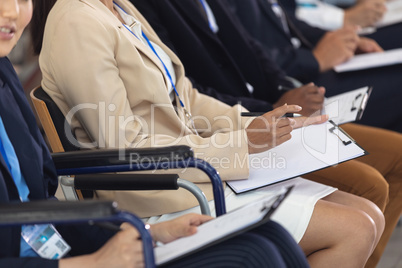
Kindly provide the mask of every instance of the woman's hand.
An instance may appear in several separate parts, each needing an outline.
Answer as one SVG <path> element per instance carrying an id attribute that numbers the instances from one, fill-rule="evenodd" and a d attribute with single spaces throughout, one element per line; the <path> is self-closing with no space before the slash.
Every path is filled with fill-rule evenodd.
<path id="1" fill-rule="evenodd" d="M 197 227 L 203 223 L 213 219 L 213 217 L 205 215 L 196 214 L 194 213 L 190 213 L 172 220 L 151 225 L 151 235 L 155 241 L 159 241 L 163 243 L 167 243 L 175 240 L 179 238 L 189 236 L 195 234 L 197 231 Z"/>
<path id="2" fill-rule="evenodd" d="M 328 115 L 322 115 L 306 117 L 292 118 L 282 117 L 287 113 L 298 113 L 303 109 L 297 105 L 288 105 L 286 104 L 282 106 L 255 118 L 247 128 L 246 130 L 248 139 L 248 145 L 249 153 L 252 154 L 265 151 L 283 143 L 291 138 L 291 131 L 296 128 L 313 124 L 319 124 L 328 120 Z"/>
<path id="3" fill-rule="evenodd" d="M 117 233 L 101 248 L 93 254 L 85 255 L 63 259 L 59 261 L 59 268 L 75 267 L 96 268 L 107 268 L 111 267 L 118 268 L 139 268 L 144 266 L 142 243 L 138 231 L 128 223 L 124 223 L 120 226 L 122 230 Z"/>
<path id="4" fill-rule="evenodd" d="M 250 154 L 262 152 L 270 149 L 292 138 L 290 134 L 293 129 L 292 125 L 295 124 L 294 119 L 281 117 L 287 113 L 296 113 L 302 110 L 301 106 L 295 105 L 288 105 L 286 104 L 282 106 L 264 114 L 264 115 L 255 118 L 247 128 L 246 130 L 248 139 L 248 150 Z"/>
<path id="5" fill-rule="evenodd" d="M 293 125 L 293 129 L 294 129 L 311 125 L 316 124 L 320 124 L 325 122 L 329 119 L 328 115 L 315 115 L 317 116 L 311 115 L 313 116 L 305 117 L 306 116 L 294 118 L 295 124 Z"/>

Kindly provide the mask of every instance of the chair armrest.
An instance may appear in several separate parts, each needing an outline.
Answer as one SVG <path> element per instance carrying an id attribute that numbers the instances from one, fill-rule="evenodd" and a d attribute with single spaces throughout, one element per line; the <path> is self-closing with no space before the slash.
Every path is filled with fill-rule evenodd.
<path id="1" fill-rule="evenodd" d="M 198 201 L 200 205 L 201 213 L 207 215 L 211 215 L 211 214 L 208 202 L 204 194 L 194 183 L 180 179 L 177 174 L 85 174 L 81 175 L 75 175 L 74 177 L 66 176 L 62 176 L 60 180 L 63 191 L 65 191 L 65 186 L 83 190 L 126 190 L 176 190 L 180 187 L 185 189 L 192 193 Z"/>
<path id="2" fill-rule="evenodd" d="M 170 146 L 168 147 L 146 148 L 113 149 L 101 150 L 85 150 L 69 152 L 53 153 L 52 156 L 54 162 L 57 169 L 79 168 L 84 167 L 93 167 L 117 165 L 136 164 L 158 163 L 163 162 L 182 160 L 193 157 L 194 153 L 190 146 Z"/>
<path id="3" fill-rule="evenodd" d="M 86 219 L 89 217 L 94 219 L 108 217 L 117 213 L 117 206 L 115 202 L 109 201 L 84 201 L 80 202 L 72 201 L 67 201 L 48 200 L 44 201 L 36 201 L 20 203 L 14 203 L 0 204 L 0 225 L 15 224 L 15 223 L 24 224 L 29 224 L 33 222 L 54 222 Z"/>
<path id="4" fill-rule="evenodd" d="M 116 150 L 92 150 L 75 152 L 57 153 L 53 154 L 52 156 L 55 163 L 58 175 L 105 173 L 135 171 L 144 171 L 189 168 L 196 168 L 201 170 L 207 174 L 211 181 L 215 203 L 216 215 L 219 216 L 226 213 L 226 209 L 223 188 L 221 179 L 217 171 L 207 162 L 200 159 L 194 158 L 193 150 L 187 146 L 172 146 L 170 147 L 147 148 Z"/>
<path id="5" fill-rule="evenodd" d="M 180 177 L 176 174 L 84 174 L 82 175 L 75 175 L 75 179 L 66 177 L 62 178 L 62 183 L 66 185 L 64 181 L 71 179 L 72 183 L 67 186 L 72 186 L 78 189 L 85 190 L 177 190 L 178 188 L 177 179 Z"/>

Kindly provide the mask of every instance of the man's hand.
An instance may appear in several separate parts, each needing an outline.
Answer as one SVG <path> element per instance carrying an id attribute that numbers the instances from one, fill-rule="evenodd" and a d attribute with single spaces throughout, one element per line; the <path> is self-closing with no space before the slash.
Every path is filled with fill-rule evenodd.
<path id="1" fill-rule="evenodd" d="M 357 53 L 366 53 L 379 52 L 383 52 L 383 49 L 381 48 L 377 42 L 372 39 L 364 37 L 360 37 L 360 38 L 356 52 Z"/>
<path id="2" fill-rule="evenodd" d="M 381 19 L 387 10 L 385 4 L 385 0 L 369 0 L 365 1 L 362 1 L 356 4 L 356 5 L 345 10 L 344 17 L 344 25 L 358 25 L 364 27 L 372 26 Z"/>
<path id="3" fill-rule="evenodd" d="M 189 236 L 195 234 L 197 231 L 197 226 L 214 218 L 206 215 L 201 215 L 193 213 L 190 213 L 172 220 L 151 225 L 151 235 L 155 241 L 159 241 L 163 243 L 167 243 L 175 240 L 179 238 Z"/>
<path id="4" fill-rule="evenodd" d="M 316 87 L 313 82 L 303 86 L 289 91 L 282 95 L 280 99 L 273 105 L 274 108 L 278 107 L 286 103 L 292 104 L 296 104 L 302 107 L 302 109 L 299 113 L 305 116 L 309 116 L 317 111 L 322 109 L 324 100 L 325 91 L 325 87 Z"/>
<path id="5" fill-rule="evenodd" d="M 321 39 L 313 50 L 313 54 L 318 62 L 320 67 L 320 71 L 323 72 L 327 71 L 331 69 L 335 66 L 344 62 L 351 58 L 354 54 L 357 48 L 359 41 L 359 37 L 356 32 L 357 32 L 358 26 L 346 26 L 336 31 L 326 33 Z"/>

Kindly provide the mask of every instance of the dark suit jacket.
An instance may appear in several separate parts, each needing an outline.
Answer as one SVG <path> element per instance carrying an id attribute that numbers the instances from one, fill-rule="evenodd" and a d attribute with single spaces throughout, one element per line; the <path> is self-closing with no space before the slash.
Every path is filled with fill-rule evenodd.
<path id="1" fill-rule="evenodd" d="M 252 39 L 242 27 L 237 18 L 228 13 L 223 2 L 214 0 L 209 2 L 215 13 L 220 30 L 217 35 L 212 33 L 206 21 L 193 0 L 130 0 L 144 16 L 154 29 L 165 44 L 175 51 L 185 66 L 186 74 L 196 82 L 196 87 L 202 92 L 228 102 L 210 92 L 205 91 L 205 88 L 213 88 L 219 92 L 237 97 L 250 97 L 274 103 L 283 92 L 278 91 L 278 84 L 290 85 L 284 78 L 284 75 L 269 58 L 259 44 Z M 250 94 L 246 87 L 246 81 L 254 86 L 254 93 Z M 252 105 L 242 101 L 242 105 L 251 110 L 255 110 Z M 266 111 L 273 108 L 268 106 Z"/>
<path id="2" fill-rule="evenodd" d="M 386 27 L 379 28 L 372 34 L 365 36 L 374 40 L 385 50 L 393 49 L 402 47 L 402 35 L 400 34 L 402 30 L 402 23 L 398 23 L 396 24 L 390 25 Z M 296 0 L 280 0 L 282 6 L 286 9 L 292 20 L 295 24 L 297 24 L 300 29 L 305 35 L 310 33 L 315 34 L 314 32 L 309 31 L 308 27 L 312 27 L 306 24 L 307 27 L 301 24 L 302 22 L 296 19 L 295 13 L 296 9 Z"/>
<path id="3" fill-rule="evenodd" d="M 36 124 L 36 120 L 24 94 L 22 87 L 14 70 L 11 64 L 7 58 L 0 58 L 0 115 L 3 121 L 8 135 L 13 145 L 21 166 L 21 170 L 30 191 L 29 200 L 37 200 L 53 198 L 57 187 L 57 178 L 52 159 L 40 132 Z M 20 247 L 21 229 L 19 228 L 0 228 L 0 267 L 58 267 L 57 261 L 47 260 L 39 258 L 18 258 Z M 61 226 L 57 228 L 70 245 L 75 249 L 71 251 L 71 255 L 87 253 L 95 250 L 100 247 L 111 234 L 107 234 L 103 235 L 103 230 L 90 228 L 87 226 Z M 0 203 L 20 202 L 18 191 L 1 154 L 0 156 Z M 81 238 L 87 235 L 87 239 Z"/>
<path id="4" fill-rule="evenodd" d="M 326 88 L 326 96 L 332 96 L 364 86 L 373 86 L 374 89 L 367 106 L 363 118 L 359 123 L 400 131 L 402 131 L 402 108 L 398 103 L 402 102 L 402 94 L 400 90 L 400 85 L 402 81 L 400 74 L 401 69 L 400 65 L 345 73 L 337 73 L 332 70 L 321 74 L 318 69 L 318 64 L 313 56 L 311 48 L 304 46 L 298 49 L 294 49 L 291 43 L 290 38 L 283 29 L 279 20 L 273 12 L 267 0 L 229 0 L 227 7 L 232 9 L 248 31 L 263 44 L 265 49 L 271 53 L 283 68 L 287 75 L 294 77 L 305 83 L 313 81 L 317 84 Z M 316 28 L 311 27 L 301 22 L 297 22 L 297 28 L 313 45 L 320 35 Z M 295 0 L 280 0 L 281 4 L 286 4 L 286 8 L 292 8 L 291 4 Z"/>
<path id="5" fill-rule="evenodd" d="M 286 74 L 302 81 L 306 82 L 319 73 L 319 65 L 312 52 L 311 48 L 304 44 L 298 49 L 294 48 L 290 38 L 298 35 L 290 28 L 291 32 L 290 36 L 283 28 L 281 22 L 272 10 L 271 6 L 267 0 L 250 0 L 246 1 L 240 0 L 229 0 L 229 6 L 252 36 L 262 43 L 265 49 L 269 51 L 276 63 L 284 70 Z M 299 20 L 297 23 L 293 22 L 301 34 L 314 46 L 323 35 L 326 32 L 310 26 Z M 292 16 L 288 15 L 289 20 Z"/>

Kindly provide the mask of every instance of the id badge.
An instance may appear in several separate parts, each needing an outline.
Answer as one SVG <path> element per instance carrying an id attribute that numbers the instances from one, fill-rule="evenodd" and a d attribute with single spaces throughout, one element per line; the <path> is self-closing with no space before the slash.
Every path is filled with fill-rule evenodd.
<path id="1" fill-rule="evenodd" d="M 62 258 L 65 254 L 69 252 L 71 248 L 65 241 L 58 232 L 53 225 L 49 224 L 44 224 L 42 225 L 26 225 L 22 226 L 22 230 L 21 234 L 23 238 L 40 257 L 48 259 L 58 259 Z"/>

